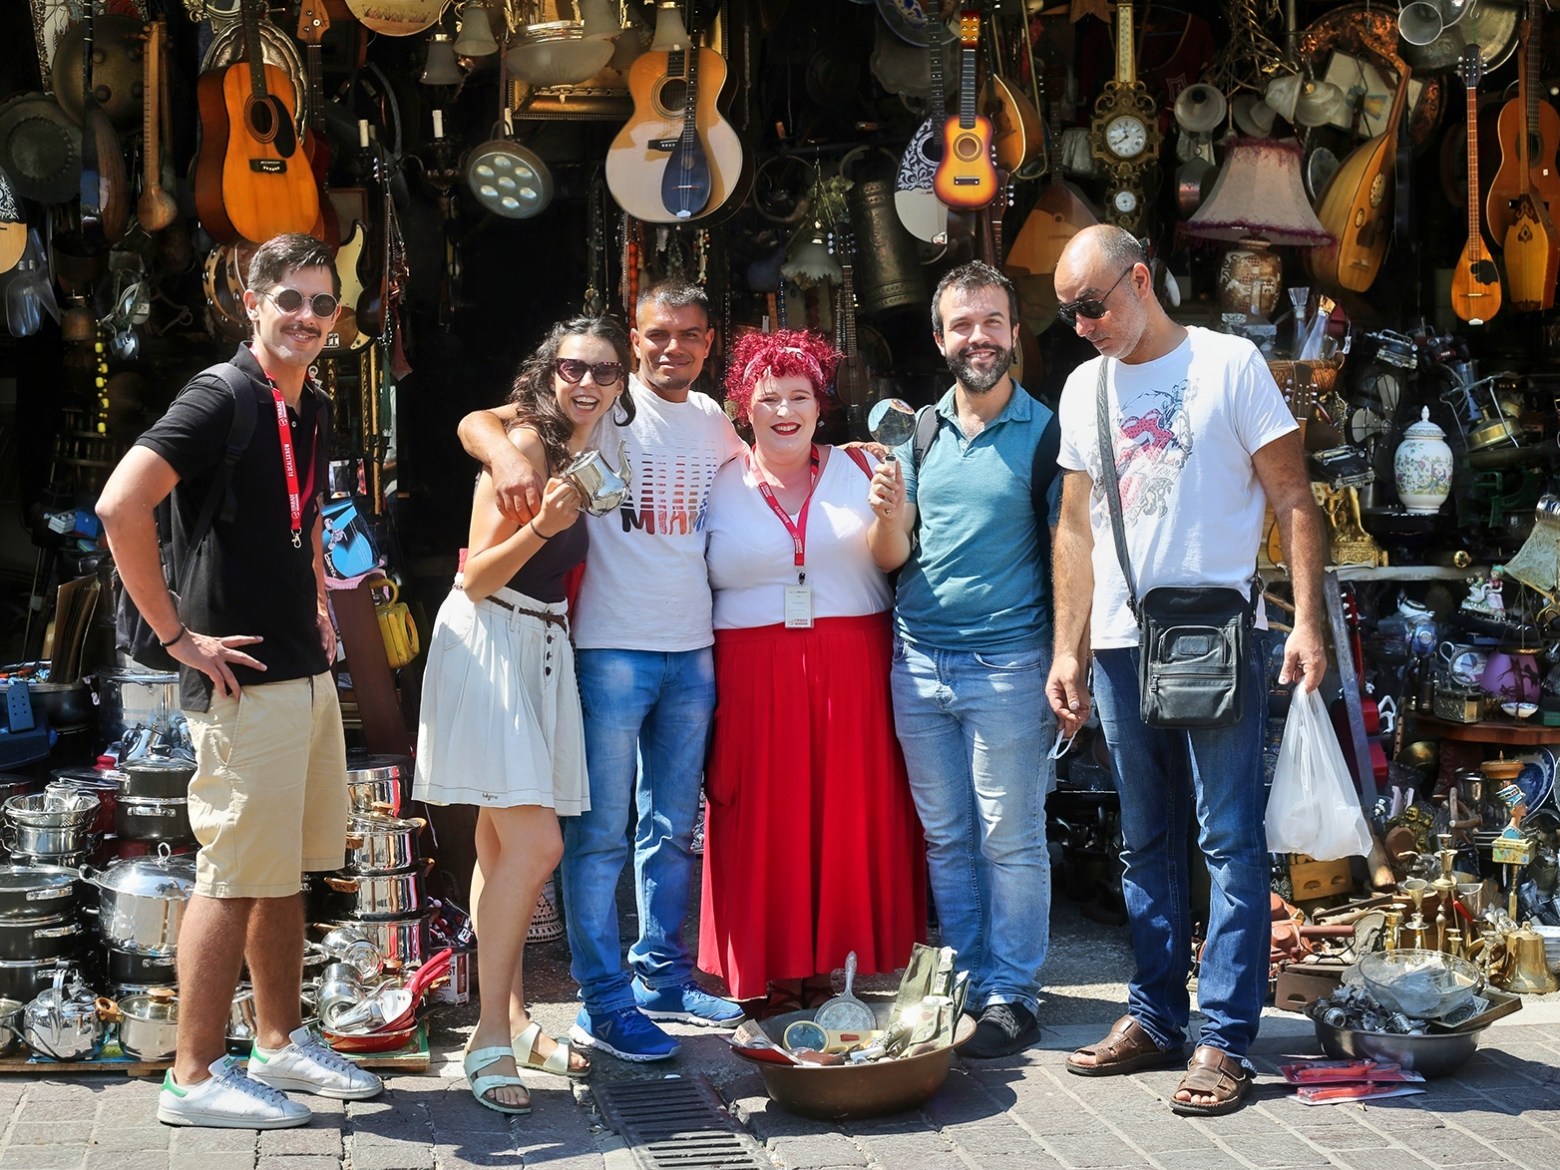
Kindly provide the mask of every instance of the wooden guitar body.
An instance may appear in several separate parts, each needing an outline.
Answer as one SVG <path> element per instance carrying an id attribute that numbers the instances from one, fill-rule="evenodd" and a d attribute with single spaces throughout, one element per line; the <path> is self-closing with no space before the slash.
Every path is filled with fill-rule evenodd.
<path id="1" fill-rule="evenodd" d="M 1045 130 L 1039 114 L 1028 98 L 1010 88 L 1000 76 L 994 73 L 989 77 L 990 89 L 986 110 L 991 122 L 997 166 L 1008 173 L 1016 172 L 1041 155 L 1045 146 Z"/>
<path id="2" fill-rule="evenodd" d="M 235 242 L 240 238 L 230 219 L 223 201 L 223 174 L 231 129 L 224 94 L 223 72 L 214 70 L 199 75 L 196 87 L 201 139 L 194 170 L 194 201 L 201 224 L 214 241 L 225 244 Z"/>
<path id="3" fill-rule="evenodd" d="M 983 115 L 977 115 L 969 128 L 962 126 L 959 116 L 950 117 L 945 124 L 943 133 L 944 155 L 934 178 L 934 190 L 938 198 L 949 208 L 972 210 L 986 207 L 995 197 L 997 189 L 997 172 L 991 156 L 993 130 L 990 120 Z"/>
<path id="4" fill-rule="evenodd" d="M 318 187 L 295 135 L 296 101 L 288 75 L 275 65 L 264 64 L 265 96 L 260 98 L 252 91 L 250 63 L 243 62 L 228 66 L 221 78 L 230 127 L 222 176 L 222 199 L 234 231 L 242 238 L 258 243 L 284 232 L 310 233 L 316 226 L 320 213 Z"/>
<path id="5" fill-rule="evenodd" d="M 1560 145 L 1560 113 L 1546 101 L 1537 102 L 1536 133 L 1530 134 L 1528 143 L 1529 177 L 1527 185 L 1521 181 L 1518 142 L 1526 118 L 1521 99 L 1513 98 L 1504 103 L 1499 113 L 1496 132 L 1501 146 L 1501 161 L 1492 181 L 1486 201 L 1485 215 L 1493 238 L 1502 239 L 1516 216 L 1515 203 L 1525 186 L 1531 189 L 1552 213 L 1560 209 L 1560 173 L 1554 164 Z"/>
<path id="6" fill-rule="evenodd" d="M 668 164 L 684 128 L 686 84 L 684 72 L 669 73 L 674 56 L 683 62 L 684 53 L 644 52 L 630 67 L 628 81 L 634 104 L 634 113 L 614 138 L 605 160 L 605 179 L 617 205 L 633 217 L 649 223 L 678 223 L 706 217 L 724 205 L 740 184 L 744 155 L 740 136 L 718 111 L 717 100 L 727 74 L 724 58 L 714 50 L 699 47 L 694 115 L 709 171 L 710 193 L 702 211 L 680 219 L 663 202 L 663 182 Z"/>
<path id="7" fill-rule="evenodd" d="M 1087 202 L 1068 181 L 1054 179 L 1043 187 L 1012 244 L 1006 259 L 1006 268 L 1011 272 L 1027 275 L 1048 275 L 1053 273 L 1062 250 L 1078 232 L 1099 222 Z"/>

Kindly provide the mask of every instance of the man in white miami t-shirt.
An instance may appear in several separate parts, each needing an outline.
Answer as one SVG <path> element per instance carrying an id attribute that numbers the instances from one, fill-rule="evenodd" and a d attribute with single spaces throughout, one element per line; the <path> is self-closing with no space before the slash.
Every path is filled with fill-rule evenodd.
<path id="1" fill-rule="evenodd" d="M 584 715 L 591 803 L 588 813 L 564 820 L 563 897 L 573 969 L 583 1003 L 571 1035 L 576 1042 L 632 1062 L 673 1057 L 680 1045 L 652 1020 L 730 1027 L 744 1014 L 736 1004 L 703 991 L 693 980 L 694 960 L 682 937 L 694 867 L 691 847 L 714 701 L 712 602 L 704 556 L 706 503 L 716 471 L 743 447 L 718 402 L 690 389 L 701 373 L 713 339 L 707 296 L 697 285 L 666 281 L 640 293 L 631 334 L 638 368 L 628 384 L 638 413 L 627 427 L 604 419 L 598 447 L 614 463 L 622 442 L 631 474 L 631 492 L 620 508 L 603 517 L 588 516 L 590 549 L 574 616 L 577 671 Z M 501 505 L 522 519 L 541 484 L 503 433 L 509 407 L 467 415 L 459 428 L 464 447 L 491 469 Z M 629 852 L 625 835 L 636 824 L 633 853 L 640 931 L 624 966 L 614 892 Z"/>

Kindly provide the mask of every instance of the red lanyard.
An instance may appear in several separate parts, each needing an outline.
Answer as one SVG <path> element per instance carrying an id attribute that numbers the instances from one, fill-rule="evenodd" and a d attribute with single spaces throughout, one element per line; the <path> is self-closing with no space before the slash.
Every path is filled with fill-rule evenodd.
<path id="1" fill-rule="evenodd" d="M 793 540 L 794 564 L 799 570 L 805 566 L 805 552 L 807 517 L 812 494 L 818 482 L 820 461 L 817 446 L 811 448 L 809 492 L 799 512 L 797 522 L 793 521 L 779 503 L 767 481 L 760 477 L 757 484 L 759 492 L 785 527 Z M 805 582 L 805 573 L 798 572 L 798 584 Z"/>
<path id="2" fill-rule="evenodd" d="M 287 484 L 292 546 L 299 549 L 302 544 L 302 523 L 303 501 L 308 489 L 312 488 L 314 465 L 311 443 L 310 463 L 304 492 L 300 490 L 297 461 L 291 434 L 291 426 L 284 397 L 273 381 L 271 385 L 276 411 L 283 466 Z"/>

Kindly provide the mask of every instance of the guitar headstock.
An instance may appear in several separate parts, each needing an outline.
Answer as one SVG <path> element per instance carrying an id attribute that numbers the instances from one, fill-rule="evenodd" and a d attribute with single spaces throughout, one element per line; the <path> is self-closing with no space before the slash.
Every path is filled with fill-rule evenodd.
<path id="1" fill-rule="evenodd" d="M 299 18 L 296 33 L 298 40 L 306 45 L 319 45 L 331 24 L 325 0 L 301 0 Z"/>
<path id="2" fill-rule="evenodd" d="M 1480 47 L 1476 44 L 1470 44 L 1464 50 L 1459 61 L 1459 71 L 1467 88 L 1471 90 L 1477 89 L 1482 79 L 1482 59 Z"/>
<path id="3" fill-rule="evenodd" d="M 980 9 L 968 8 L 961 10 L 959 25 L 959 38 L 961 45 L 965 48 L 975 48 L 979 42 L 981 14 Z"/>

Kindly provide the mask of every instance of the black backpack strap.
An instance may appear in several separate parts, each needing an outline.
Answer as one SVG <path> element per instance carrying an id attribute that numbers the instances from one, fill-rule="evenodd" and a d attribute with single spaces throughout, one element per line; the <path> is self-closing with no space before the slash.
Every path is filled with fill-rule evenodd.
<path id="1" fill-rule="evenodd" d="M 1058 473 L 1058 460 L 1060 441 L 1059 419 L 1053 414 L 1036 447 L 1033 458 L 1031 484 L 1032 507 L 1042 527 L 1049 527 L 1049 516 L 1050 510 L 1047 498 L 1050 488 Z"/>
<path id="2" fill-rule="evenodd" d="M 938 427 L 937 411 L 935 405 L 921 407 L 917 412 L 912 447 L 912 465 L 919 473 L 920 466 L 935 439 Z"/>
<path id="3" fill-rule="evenodd" d="M 234 403 L 234 412 L 224 456 L 223 468 L 219 477 L 223 499 L 221 518 L 226 523 L 232 523 L 236 514 L 236 500 L 232 488 L 233 469 L 251 441 L 256 420 L 256 409 L 249 376 L 232 362 L 223 362 L 205 371 L 215 376 L 230 390 Z M 209 525 L 209 520 L 204 528 L 197 526 L 197 535 L 191 547 L 196 547 Z"/>

